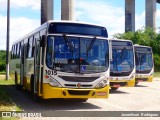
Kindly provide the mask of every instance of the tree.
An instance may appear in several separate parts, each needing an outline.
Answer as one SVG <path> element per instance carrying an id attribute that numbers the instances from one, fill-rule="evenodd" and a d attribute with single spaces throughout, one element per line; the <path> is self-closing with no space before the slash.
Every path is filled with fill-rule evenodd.
<path id="1" fill-rule="evenodd" d="M 0 50 L 0 71 L 5 71 L 6 67 L 6 51 L 2 50 Z"/>

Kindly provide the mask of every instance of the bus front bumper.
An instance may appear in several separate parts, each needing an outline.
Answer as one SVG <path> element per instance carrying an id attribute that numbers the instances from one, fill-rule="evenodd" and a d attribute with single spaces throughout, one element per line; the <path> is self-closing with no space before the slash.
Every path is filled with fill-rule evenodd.
<path id="1" fill-rule="evenodd" d="M 142 82 L 152 82 L 153 80 L 153 75 L 151 76 L 137 76 L 135 79 L 135 80 L 137 83 Z"/>
<path id="2" fill-rule="evenodd" d="M 110 80 L 110 87 L 116 87 L 114 88 L 125 87 L 134 87 L 135 85 L 135 78 L 128 80 Z"/>
<path id="3" fill-rule="evenodd" d="M 106 86 L 106 87 L 98 89 L 88 89 L 84 88 L 86 89 L 82 88 L 64 88 L 52 87 L 51 85 L 47 84 L 43 84 L 43 93 L 41 97 L 44 99 L 55 98 L 108 98 L 109 96 L 109 85 Z"/>

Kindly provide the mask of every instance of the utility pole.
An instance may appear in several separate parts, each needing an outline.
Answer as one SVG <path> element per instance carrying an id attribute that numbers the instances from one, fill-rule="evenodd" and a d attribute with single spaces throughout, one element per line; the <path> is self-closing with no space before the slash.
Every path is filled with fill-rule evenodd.
<path id="1" fill-rule="evenodd" d="M 6 80 L 10 79 L 9 78 L 9 45 L 10 39 L 9 41 L 10 35 L 10 0 L 8 0 L 7 5 L 7 34 L 6 47 Z"/>
<path id="2" fill-rule="evenodd" d="M 75 5 L 75 0 L 61 0 L 61 20 L 69 20 L 74 21 L 75 17 L 74 19 L 75 6 L 74 3 Z"/>
<path id="3" fill-rule="evenodd" d="M 53 10 L 54 12 L 53 8 L 54 9 L 53 3 L 54 5 L 54 0 L 41 0 L 41 24 L 42 24 L 48 21 L 49 20 L 53 20 L 54 19 L 53 16 Z"/>

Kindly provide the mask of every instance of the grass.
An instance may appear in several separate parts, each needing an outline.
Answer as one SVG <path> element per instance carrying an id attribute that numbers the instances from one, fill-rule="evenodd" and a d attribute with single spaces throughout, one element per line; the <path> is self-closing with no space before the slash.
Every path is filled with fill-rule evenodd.
<path id="1" fill-rule="evenodd" d="M 3 89 L 3 88 L 0 87 L 0 111 L 21 111 L 21 109 L 17 106 L 15 104 L 10 98 L 7 94 Z"/>
<path id="2" fill-rule="evenodd" d="M 154 77 L 156 77 L 160 78 L 160 72 L 155 72 L 154 75 Z"/>
<path id="3" fill-rule="evenodd" d="M 14 80 L 10 79 L 9 80 L 1 79 L 2 77 L 0 75 L 0 85 L 14 85 L 15 84 Z"/>
<path id="4" fill-rule="evenodd" d="M 21 111 L 21 108 L 16 105 L 7 94 L 3 88 L 2 85 L 14 85 L 14 80 L 5 80 L 5 76 L 4 75 L 0 75 L 0 111 Z"/>
<path id="5" fill-rule="evenodd" d="M 3 75 L 7 73 L 4 71 L 0 71 L 0 75 Z"/>

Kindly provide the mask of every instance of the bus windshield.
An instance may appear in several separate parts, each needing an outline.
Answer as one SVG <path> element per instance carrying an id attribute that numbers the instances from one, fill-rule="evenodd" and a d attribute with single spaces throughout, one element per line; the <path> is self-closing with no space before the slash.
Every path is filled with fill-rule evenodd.
<path id="1" fill-rule="evenodd" d="M 111 75 L 113 75 L 117 73 L 129 72 L 133 70 L 134 68 L 134 57 L 132 43 L 130 42 L 123 42 L 123 41 L 119 44 L 114 41 L 112 41 L 112 54 L 113 60 L 109 63 L 111 63 Z M 124 43 L 126 43 L 123 45 L 119 45 L 123 43 Z M 129 44 L 125 44 L 127 43 L 129 43 Z"/>
<path id="2" fill-rule="evenodd" d="M 152 52 L 150 51 L 137 51 L 135 52 L 136 66 L 136 72 L 141 72 L 146 71 L 150 72 L 151 68 L 152 70 L 153 65 Z"/>
<path id="3" fill-rule="evenodd" d="M 62 72 L 81 73 L 102 72 L 106 71 L 108 68 L 109 60 L 109 56 L 108 41 L 106 40 L 95 38 L 72 37 L 64 36 L 48 36 L 47 45 L 46 64 L 50 69 L 54 69 Z"/>

